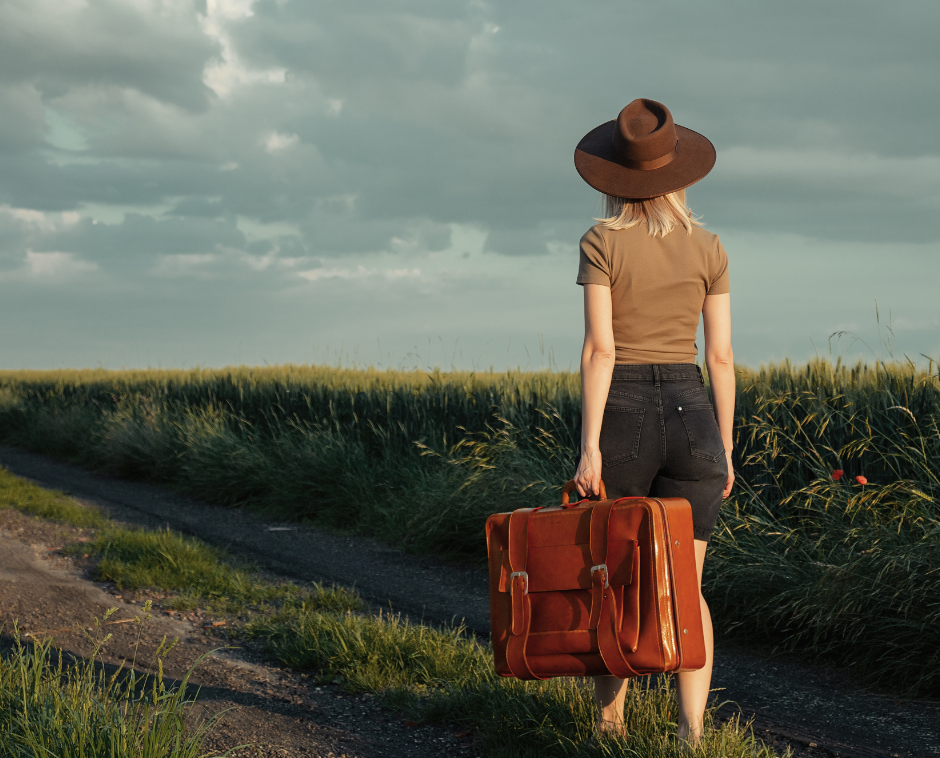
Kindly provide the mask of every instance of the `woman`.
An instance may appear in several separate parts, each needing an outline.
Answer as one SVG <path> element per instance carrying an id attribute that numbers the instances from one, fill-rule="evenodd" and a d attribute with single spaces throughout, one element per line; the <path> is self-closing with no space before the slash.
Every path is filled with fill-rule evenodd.
<path id="1" fill-rule="evenodd" d="M 685 204 L 685 188 L 704 177 L 715 164 L 715 150 L 705 137 L 673 123 L 669 110 L 658 102 L 640 98 L 624 108 L 617 119 L 595 128 L 580 141 L 574 159 L 582 179 L 605 195 L 608 215 L 582 237 L 578 281 L 584 289 L 585 336 L 581 362 L 583 420 L 580 458 L 574 479 L 581 495 L 597 494 L 603 478 L 609 497 L 640 496 L 684 497 L 692 506 L 699 589 L 706 550 L 722 499 L 729 495 L 734 478 L 730 461 L 735 384 L 730 334 L 730 301 L 727 257 L 718 237 L 702 229 Z M 702 669 L 678 674 L 679 739 L 695 745 L 700 739 L 711 676 L 713 644 L 711 619 L 706 601 L 700 598 L 706 646 L 706 664 Z M 611 676 L 594 676 L 599 734 L 622 729 L 626 682 Z M 712 408 L 697 364 L 695 338 L 700 312 L 704 320 L 704 354 L 714 398 Z"/>

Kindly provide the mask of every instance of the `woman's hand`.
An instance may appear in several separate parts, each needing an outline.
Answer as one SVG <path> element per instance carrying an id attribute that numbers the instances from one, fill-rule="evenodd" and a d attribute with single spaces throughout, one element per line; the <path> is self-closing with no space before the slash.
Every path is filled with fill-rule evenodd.
<path id="1" fill-rule="evenodd" d="M 574 477 L 574 481 L 581 497 L 585 498 L 595 494 L 600 494 L 600 487 L 602 467 L 602 458 L 599 449 L 582 453 L 577 470 Z"/>
<path id="2" fill-rule="evenodd" d="M 731 454 L 730 452 L 726 452 L 726 456 L 728 472 L 728 476 L 726 484 L 722 494 L 723 499 L 729 497 L 735 477 L 732 465 Z"/>

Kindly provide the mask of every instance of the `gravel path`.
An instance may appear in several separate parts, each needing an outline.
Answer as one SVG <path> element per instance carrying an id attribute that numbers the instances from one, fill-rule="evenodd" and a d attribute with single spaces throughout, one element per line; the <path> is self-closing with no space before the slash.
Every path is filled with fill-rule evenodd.
<path id="1" fill-rule="evenodd" d="M 105 509 L 114 519 L 152 528 L 166 526 L 221 546 L 268 569 L 298 579 L 354 586 L 367 601 L 434 624 L 460 622 L 483 637 L 489 634 L 488 591 L 485 569 L 445 563 L 434 558 L 413 556 L 374 541 L 297 525 L 273 523 L 250 511 L 212 506 L 176 492 L 147 484 L 115 479 L 17 449 L 0 447 L 0 464 L 12 472 Z M 739 710 L 745 718 L 754 716 L 756 734 L 777 747 L 791 746 L 800 756 L 845 756 L 851 758 L 923 758 L 940 755 L 940 702 L 900 699 L 893 695 L 864 690 L 844 671 L 808 665 L 793 656 L 769 656 L 757 650 L 718 645 L 712 686 L 719 701 L 734 701 L 722 709 L 723 716 Z"/>

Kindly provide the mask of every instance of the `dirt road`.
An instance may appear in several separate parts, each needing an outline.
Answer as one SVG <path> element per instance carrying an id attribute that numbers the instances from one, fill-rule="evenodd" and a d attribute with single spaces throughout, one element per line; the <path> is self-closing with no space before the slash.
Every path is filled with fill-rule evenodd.
<path id="1" fill-rule="evenodd" d="M 293 578 L 355 586 L 366 600 L 429 622 L 446 623 L 463 620 L 469 628 L 486 637 L 489 630 L 486 572 L 481 568 L 446 564 L 432 558 L 412 556 L 372 541 L 289 524 L 274 524 L 249 511 L 211 506 L 176 492 L 146 484 L 117 480 L 16 449 L 0 448 L 0 465 L 43 486 L 59 489 L 105 510 L 116 520 L 154 528 L 167 525 L 254 561 L 265 568 Z M 863 689 L 844 671 L 807 665 L 794 656 L 771 657 L 761 652 L 718 645 L 713 683 L 718 700 L 735 702 L 722 710 L 726 714 L 739 707 L 745 717 L 755 716 L 756 733 L 773 745 L 793 747 L 799 755 L 874 758 L 940 756 L 940 702 L 911 701 Z"/>
<path id="2" fill-rule="evenodd" d="M 175 618 L 156 613 L 139 629 L 132 619 L 143 616 L 142 606 L 150 593 L 134 594 L 88 580 L 83 562 L 62 556 L 57 547 L 82 539 L 82 530 L 5 510 L 0 514 L 0 650 L 11 645 L 14 619 L 22 639 L 53 637 L 61 650 L 86 658 L 94 647 L 82 630 L 95 637 L 94 618 L 102 619 L 109 608 L 118 608 L 100 629 L 113 635 L 103 649 L 102 659 L 112 672 L 122 662 L 150 675 L 155 671 L 154 652 L 163 638 L 180 641 L 164 660 L 166 680 L 177 683 L 200 656 L 210 654 L 194 671 L 190 696 L 198 690 L 198 704 L 190 716 L 195 720 L 227 710 L 204 746 L 219 753 L 239 745 L 253 744 L 232 756 L 295 756 L 307 758 L 410 758 L 416 755 L 449 758 L 475 755 L 467 733 L 435 726 L 417 726 L 380 706 L 371 695 L 349 695 L 335 685 L 321 685 L 301 674 L 270 665 L 259 651 L 250 648 L 224 649 L 232 643 L 203 629 L 210 620 L 198 612 Z"/>

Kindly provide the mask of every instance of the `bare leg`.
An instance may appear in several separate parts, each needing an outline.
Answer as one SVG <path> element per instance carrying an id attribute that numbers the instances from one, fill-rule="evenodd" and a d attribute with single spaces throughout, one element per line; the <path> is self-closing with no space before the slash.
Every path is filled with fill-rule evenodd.
<path id="1" fill-rule="evenodd" d="M 611 675 L 594 676 L 595 690 L 594 694 L 598 710 L 597 733 L 601 733 L 622 731 L 623 727 L 624 704 L 627 686 L 627 680 L 623 680 Z"/>
<path id="2" fill-rule="evenodd" d="M 713 660 L 713 631 L 709 609 L 701 593 L 702 571 L 708 542 L 695 540 L 694 545 L 699 586 L 706 659 L 704 667 L 698 670 L 676 674 L 679 710 L 677 734 L 681 741 L 685 741 L 696 745 L 702 734 L 704 713 L 710 688 Z"/>

